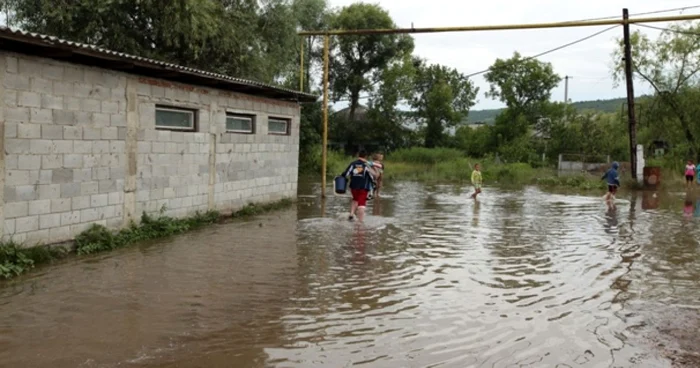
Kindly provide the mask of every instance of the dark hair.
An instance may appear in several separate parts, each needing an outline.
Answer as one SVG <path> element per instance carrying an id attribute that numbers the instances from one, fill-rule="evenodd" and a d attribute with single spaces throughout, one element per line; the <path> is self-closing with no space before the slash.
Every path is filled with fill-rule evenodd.
<path id="1" fill-rule="evenodd" d="M 366 158 L 367 156 L 367 152 L 364 150 L 360 150 L 358 154 L 358 157 L 362 158 Z"/>

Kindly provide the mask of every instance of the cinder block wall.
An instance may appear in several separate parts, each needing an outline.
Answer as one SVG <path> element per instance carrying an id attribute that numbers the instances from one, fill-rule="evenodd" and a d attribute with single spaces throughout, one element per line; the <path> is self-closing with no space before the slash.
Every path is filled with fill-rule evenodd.
<path id="1" fill-rule="evenodd" d="M 0 114 L 4 139 L 0 151 L 0 179 L 4 188 L 0 196 L 0 220 L 3 240 L 11 239 L 29 245 L 67 241 L 95 222 L 115 229 L 139 219 L 142 212 L 156 213 L 163 209 L 167 215 L 180 217 L 211 209 L 232 211 L 252 202 L 264 202 L 296 196 L 299 140 L 299 108 L 297 104 L 204 88 L 23 55 L 2 53 L 0 57 Z M 155 130 L 156 105 L 196 109 L 197 128 L 195 132 Z M 255 116 L 255 134 L 226 133 L 226 112 L 247 114 Z M 290 135 L 268 135 L 267 116 L 291 119 Z"/>

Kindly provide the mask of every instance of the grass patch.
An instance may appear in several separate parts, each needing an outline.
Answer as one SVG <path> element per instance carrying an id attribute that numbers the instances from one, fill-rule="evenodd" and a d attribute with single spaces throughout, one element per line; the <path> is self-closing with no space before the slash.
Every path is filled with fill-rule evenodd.
<path id="1" fill-rule="evenodd" d="M 0 278 L 7 279 L 20 275 L 32 269 L 37 265 L 49 262 L 63 258 L 69 252 L 65 248 L 59 247 L 38 246 L 29 248 L 23 247 L 12 241 L 0 244 Z"/>
<path id="2" fill-rule="evenodd" d="M 516 187 L 524 185 L 537 185 L 550 188 L 560 187 L 581 190 L 597 190 L 606 188 L 606 184 L 594 175 L 558 176 L 554 168 L 534 168 L 526 163 L 498 163 L 492 156 L 479 159 L 468 157 L 460 150 L 445 148 L 436 148 L 432 149 L 417 147 L 408 149 L 397 150 L 386 157 L 385 161 L 386 165 L 385 178 L 389 180 L 405 180 L 432 183 L 442 182 L 467 183 L 471 181 L 471 174 L 475 164 L 481 164 L 483 181 L 488 185 L 496 185 L 508 187 Z M 327 176 L 332 177 L 341 173 L 354 158 L 334 152 L 329 152 Z"/>
<path id="3" fill-rule="evenodd" d="M 218 211 L 211 211 L 204 213 L 198 213 L 191 217 L 178 219 L 162 215 L 163 209 L 159 217 L 153 217 L 143 213 L 140 224 L 132 223 L 129 227 L 114 233 L 102 225 L 93 225 L 87 230 L 77 236 L 75 240 L 76 252 L 80 255 L 96 253 L 120 248 L 137 242 L 181 234 L 217 222 L 221 216 Z M 231 218 L 239 218 L 253 216 L 288 207 L 294 202 L 290 199 L 284 199 L 279 201 L 265 204 L 249 204 L 240 210 L 233 213 Z"/>
<path id="4" fill-rule="evenodd" d="M 212 224 L 218 220 L 221 215 L 216 211 L 211 211 L 204 213 L 197 213 L 191 217 L 179 219 L 166 216 L 163 216 L 161 210 L 161 215 L 157 217 L 153 217 L 144 213 L 141 218 L 141 223 L 138 225 L 132 222 L 130 226 L 117 232 L 114 232 L 101 225 L 94 224 L 87 230 L 78 235 L 75 239 L 75 246 L 77 254 L 82 255 L 90 254 L 112 250 L 132 244 L 136 242 L 180 234 L 207 225 Z"/>
<path id="5" fill-rule="evenodd" d="M 291 199 L 286 198 L 278 201 L 264 204 L 249 204 L 237 211 L 232 214 L 232 218 L 241 218 L 259 215 L 264 213 L 288 208 L 295 202 Z"/>
<path id="6" fill-rule="evenodd" d="M 163 216 L 163 208 L 158 216 L 153 216 L 143 213 L 140 224 L 132 223 L 129 227 L 116 231 L 112 231 L 101 225 L 94 224 L 75 238 L 73 251 L 78 255 L 85 255 L 108 251 L 124 247 L 139 242 L 180 234 L 218 222 L 221 217 L 219 212 L 213 211 L 202 213 L 197 213 L 193 216 L 181 219 Z M 0 243 L 0 279 L 9 279 L 27 272 L 40 264 L 47 263 L 64 258 L 71 253 L 70 249 L 58 246 L 46 246 L 24 247 L 11 241 L 4 243 Z M 291 199 L 284 199 L 276 202 L 261 204 L 250 204 L 232 214 L 231 218 L 242 218 L 259 215 L 268 212 L 290 207 L 295 202 Z"/>
<path id="7" fill-rule="evenodd" d="M 480 163 L 482 167 L 482 174 L 485 184 L 512 187 L 527 185 L 536 185 L 546 188 L 567 188 L 584 191 L 591 190 L 605 190 L 608 186 L 598 175 L 584 174 L 559 176 L 554 167 L 533 167 L 526 163 L 500 163 L 490 156 L 479 159 L 468 157 L 461 150 L 446 148 L 429 148 L 416 147 L 394 151 L 385 157 L 386 170 L 385 178 L 389 180 L 404 180 L 431 183 L 469 183 L 474 164 Z M 685 161 L 652 158 L 646 160 L 646 166 L 661 166 L 661 183 L 657 189 L 667 191 L 679 191 L 685 189 L 685 179 L 683 173 Z M 330 179 L 343 172 L 355 158 L 335 151 L 328 151 L 327 174 Z M 637 190 L 644 189 L 643 183 L 638 183 L 631 179 L 629 172 L 621 172 L 622 189 Z"/>

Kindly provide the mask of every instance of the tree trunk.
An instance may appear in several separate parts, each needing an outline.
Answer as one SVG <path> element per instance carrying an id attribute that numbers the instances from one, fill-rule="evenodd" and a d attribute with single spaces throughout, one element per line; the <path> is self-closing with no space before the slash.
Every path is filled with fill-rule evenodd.
<path id="1" fill-rule="evenodd" d="M 352 90 L 351 93 L 350 109 L 349 114 L 349 120 L 350 124 L 355 123 L 355 116 L 356 110 L 359 104 L 359 97 L 360 91 L 358 90 Z"/>
<path id="2" fill-rule="evenodd" d="M 690 146 L 691 151 L 690 153 L 692 157 L 698 156 L 698 152 L 695 146 L 695 140 L 690 128 L 687 117 L 682 107 L 677 104 L 671 97 L 667 97 L 666 95 L 662 95 L 664 99 L 672 108 L 675 111 L 684 132 L 685 137 L 688 142 Z"/>

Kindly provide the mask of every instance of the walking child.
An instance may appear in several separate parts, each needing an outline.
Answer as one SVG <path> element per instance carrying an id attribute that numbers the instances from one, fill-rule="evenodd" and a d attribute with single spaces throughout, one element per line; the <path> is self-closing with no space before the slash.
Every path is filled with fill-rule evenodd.
<path id="1" fill-rule="evenodd" d="M 352 196 L 351 208 L 350 209 L 349 220 L 353 220 L 356 212 L 359 220 L 363 221 L 367 201 L 369 192 L 372 187 L 376 173 L 371 167 L 366 159 L 367 153 L 363 150 L 358 153 L 358 159 L 352 162 L 340 176 L 345 177 L 350 177 L 350 188 Z"/>
<path id="2" fill-rule="evenodd" d="M 617 189 L 620 185 L 619 176 L 617 169 L 619 168 L 619 164 L 617 162 L 613 162 L 611 168 L 602 176 L 601 180 L 606 180 L 608 187 L 608 191 L 605 196 L 605 201 L 608 207 L 614 207 L 615 196 Z"/>
<path id="3" fill-rule="evenodd" d="M 474 169 L 471 175 L 471 182 L 474 187 L 475 191 L 471 196 L 470 198 L 476 199 L 477 195 L 481 193 L 482 179 L 482 175 L 480 171 L 480 164 L 476 163 L 478 164 L 475 164 Z"/>
<path id="4" fill-rule="evenodd" d="M 694 181 L 695 172 L 696 168 L 692 160 L 688 160 L 687 164 L 685 168 L 686 188 L 686 189 L 690 189 Z"/>

